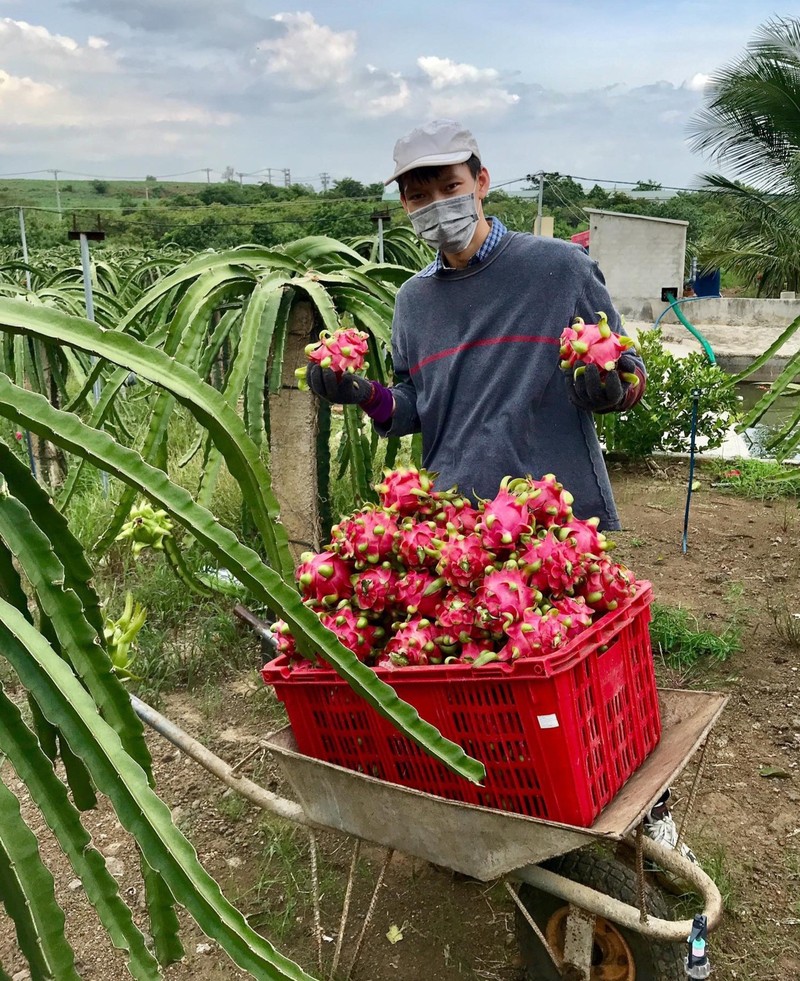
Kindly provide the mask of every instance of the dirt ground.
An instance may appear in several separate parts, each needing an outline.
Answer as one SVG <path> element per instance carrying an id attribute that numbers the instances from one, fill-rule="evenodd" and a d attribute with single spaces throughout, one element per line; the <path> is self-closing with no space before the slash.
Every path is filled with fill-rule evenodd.
<path id="1" fill-rule="evenodd" d="M 637 470 L 611 465 L 612 477 L 625 531 L 614 533 L 619 556 L 641 578 L 653 581 L 657 602 L 693 610 L 703 627 L 721 629 L 734 619 L 743 629 L 741 651 L 722 664 L 706 664 L 682 677 L 658 664 L 661 684 L 727 691 L 731 699 L 712 737 L 687 836 L 703 864 L 719 883 L 729 904 L 723 925 L 710 939 L 716 979 L 800 980 L 800 618 L 800 562 L 797 545 L 800 517 L 796 501 L 757 502 L 729 496 L 700 472 L 701 487 L 693 497 L 686 555 L 681 550 L 687 465 L 671 462 Z M 229 792 L 169 744 L 152 737 L 158 788 L 209 871 L 220 879 L 226 893 L 281 950 L 321 977 L 330 974 L 353 843 L 338 835 L 320 836 L 324 975 L 318 971 L 313 931 L 308 837 L 305 830 L 270 819 Z M 513 907 L 501 884 L 481 884 L 413 859 L 395 856 L 388 869 L 353 981 L 464 981 L 521 981 L 523 973 L 515 938 Z M 161 710 L 231 763 L 257 748 L 260 735 L 282 723 L 282 709 L 252 671 L 219 690 L 174 694 Z M 57 848 L 35 821 L 65 909 L 82 979 L 116 981 L 128 977 L 120 956 L 108 947 L 92 910 Z M 131 843 L 107 808 L 85 818 L 134 910 L 141 911 L 141 885 Z M 171 981 L 245 977 L 184 917 L 186 959 L 165 972 Z M 384 857 L 379 849 L 363 846 L 356 861 L 351 913 L 342 948 L 339 977 L 346 977 L 369 898 Z M 0 962 L 19 981 L 26 977 L 7 920 L 0 917 Z M 286 791 L 275 765 L 257 753 L 243 770 L 270 789 Z M 691 781 L 691 767 L 677 788 L 679 820 Z M 403 935 L 394 944 L 386 937 L 393 926 Z M 260 657 L 253 644 L 254 668 Z"/>

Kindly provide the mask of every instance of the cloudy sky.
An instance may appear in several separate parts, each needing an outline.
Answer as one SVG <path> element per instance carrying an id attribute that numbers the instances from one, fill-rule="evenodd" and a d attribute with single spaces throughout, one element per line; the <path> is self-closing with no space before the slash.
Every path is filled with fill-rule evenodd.
<path id="1" fill-rule="evenodd" d="M 666 185 L 691 186 L 708 163 L 685 148 L 686 122 L 703 100 L 703 85 L 715 70 L 739 56 L 759 24 L 792 11 L 758 0 L 530 0 L 460 0 L 446 5 L 425 0 L 305 0 L 296 7 L 260 0 L 0 0 L 0 175 L 57 168 L 71 174 L 137 178 L 193 172 L 187 179 L 207 179 L 201 168 L 251 172 L 289 168 L 292 180 L 320 186 L 320 173 L 372 182 L 390 175 L 394 139 L 427 118 L 456 116 L 474 131 L 495 184 L 541 169 L 612 181 L 655 179 Z"/>

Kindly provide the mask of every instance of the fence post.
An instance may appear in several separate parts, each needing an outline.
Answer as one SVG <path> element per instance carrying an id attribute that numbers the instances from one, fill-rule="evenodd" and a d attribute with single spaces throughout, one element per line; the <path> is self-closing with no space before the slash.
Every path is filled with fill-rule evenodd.
<path id="1" fill-rule="evenodd" d="M 298 390 L 295 369 L 308 363 L 303 349 L 309 343 L 314 324 L 313 308 L 309 302 L 302 301 L 295 304 L 291 312 L 283 366 L 280 392 L 269 396 L 270 442 L 270 466 L 274 490 L 279 502 L 281 516 L 295 561 L 303 551 L 320 549 L 321 519 L 317 498 L 318 476 L 317 439 L 319 424 L 319 408 L 317 399 L 310 392 Z"/>

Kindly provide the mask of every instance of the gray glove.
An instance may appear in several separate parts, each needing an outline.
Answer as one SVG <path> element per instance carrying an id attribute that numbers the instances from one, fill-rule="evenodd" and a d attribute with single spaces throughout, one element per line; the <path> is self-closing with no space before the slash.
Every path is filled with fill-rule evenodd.
<path id="1" fill-rule="evenodd" d="M 356 374 L 345 373 L 338 377 L 332 368 L 322 368 L 317 362 L 310 362 L 307 367 L 306 382 L 310 390 L 319 397 L 329 402 L 337 404 L 360 404 L 365 402 L 372 396 L 373 388 L 370 380 Z"/>
<path id="2" fill-rule="evenodd" d="M 585 370 L 576 376 L 574 369 L 569 375 L 567 381 L 569 400 L 580 409 L 600 414 L 614 411 L 620 408 L 627 394 L 630 384 L 622 379 L 620 374 L 635 373 L 636 361 L 629 355 L 622 354 L 618 360 L 616 370 L 606 374 L 605 378 L 601 378 L 599 367 L 593 364 L 585 366 Z M 577 362 L 576 367 L 581 366 L 581 362 Z"/>

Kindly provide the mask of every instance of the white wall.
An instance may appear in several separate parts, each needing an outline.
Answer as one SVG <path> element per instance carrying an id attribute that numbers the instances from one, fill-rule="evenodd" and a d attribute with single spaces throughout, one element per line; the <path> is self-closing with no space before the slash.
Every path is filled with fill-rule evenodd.
<path id="1" fill-rule="evenodd" d="M 612 297 L 620 311 L 630 317 L 648 302 L 659 303 L 662 287 L 676 288 L 680 297 L 683 289 L 687 227 L 689 222 L 612 212 L 595 209 L 586 209 L 590 224 L 590 256 L 599 263 Z"/>

